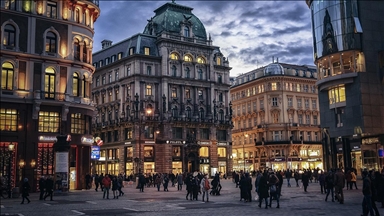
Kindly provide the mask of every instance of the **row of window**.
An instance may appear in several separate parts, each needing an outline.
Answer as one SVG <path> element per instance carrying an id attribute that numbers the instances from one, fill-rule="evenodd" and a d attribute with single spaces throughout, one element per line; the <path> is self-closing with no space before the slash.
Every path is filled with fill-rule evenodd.
<path id="1" fill-rule="evenodd" d="M 243 91 L 231 94 L 232 101 L 247 97 L 249 97 L 255 95 L 259 93 L 262 93 L 266 91 L 274 91 L 281 90 L 292 91 L 310 93 L 316 93 L 317 90 L 315 86 L 313 85 L 296 84 L 292 83 L 285 83 L 285 87 L 278 82 L 271 82 L 273 83 L 268 83 L 266 89 L 265 88 L 265 84 L 263 84 L 257 85 L 251 88 L 244 90 Z"/>
<path id="2" fill-rule="evenodd" d="M 45 132 L 56 133 L 60 132 L 61 117 L 59 112 L 40 111 L 38 119 L 38 132 Z M 18 127 L 18 119 L 19 121 L 18 111 L 15 109 L 10 109 L 0 108 L 0 131 L 17 131 Z M 85 134 L 87 130 L 87 125 L 86 121 L 85 116 L 79 113 L 74 113 L 76 114 L 71 114 L 71 134 Z"/>
<path id="3" fill-rule="evenodd" d="M 248 134 L 244 136 L 237 136 L 233 137 L 233 145 L 254 144 L 256 138 L 256 141 L 262 141 L 261 137 L 264 137 L 264 133 L 260 132 L 262 133 L 259 133 L 259 139 L 257 138 L 257 134 Z M 299 139 L 303 141 L 320 141 L 320 133 L 318 132 L 309 131 L 305 132 L 301 131 L 299 134 Z M 267 134 L 269 138 L 269 141 L 287 141 L 289 138 L 284 140 L 283 135 L 283 131 L 272 131 Z M 295 136 L 292 132 L 290 136 L 294 137 Z M 263 141 L 268 141 L 268 139 L 266 140 Z"/>
<path id="4" fill-rule="evenodd" d="M 262 157 L 266 157 L 268 156 L 273 158 L 274 157 L 282 157 L 287 156 L 286 153 L 289 149 L 280 148 L 282 149 L 271 149 L 262 151 L 260 154 L 256 151 L 246 152 L 241 152 L 243 151 L 239 149 L 238 148 L 237 153 L 235 149 L 233 155 L 234 159 L 244 158 L 252 159 L 255 158 Z M 300 156 L 296 150 L 292 150 L 289 156 L 308 157 L 308 156 L 313 157 L 317 157 L 321 156 L 321 152 L 320 150 L 308 149 L 301 149 L 299 153 L 300 153 Z"/>
<path id="5" fill-rule="evenodd" d="M 88 26 L 93 26 L 92 14 L 90 10 L 84 7 L 78 6 L 74 7 L 74 11 L 71 11 L 72 7 L 66 7 L 66 3 L 60 5 L 61 1 L 39 1 L 25 0 L 21 1 L 17 0 L 2 0 L 2 5 L 5 9 L 10 10 L 27 12 L 45 16 L 51 18 L 61 18 L 65 20 L 72 20 L 78 23 L 84 24 Z M 57 9 L 62 7 L 62 13 Z M 33 7 L 37 10 L 32 10 Z M 91 2 L 96 2 L 95 0 Z"/>
<path id="6" fill-rule="evenodd" d="M 145 146 L 143 147 L 144 151 L 144 157 L 153 157 L 154 155 L 154 147 L 152 146 Z M 179 146 L 173 146 L 172 149 L 171 156 L 174 157 L 181 157 L 183 148 Z M 202 157 L 209 157 L 209 147 L 205 146 L 202 146 L 199 150 L 199 156 Z M 218 147 L 217 150 L 218 157 L 226 157 L 227 153 L 226 148 L 224 147 Z M 133 152 L 133 147 L 128 147 L 126 148 L 127 150 L 126 157 L 131 159 L 134 157 Z M 119 155 L 118 154 L 109 153 L 109 151 L 113 150 L 109 148 L 108 153 L 110 154 L 106 155 L 105 151 L 104 154 L 106 158 L 107 159 L 115 159 Z M 103 157 L 103 153 L 101 153 L 101 157 Z M 119 149 L 114 149 L 117 150 Z"/>

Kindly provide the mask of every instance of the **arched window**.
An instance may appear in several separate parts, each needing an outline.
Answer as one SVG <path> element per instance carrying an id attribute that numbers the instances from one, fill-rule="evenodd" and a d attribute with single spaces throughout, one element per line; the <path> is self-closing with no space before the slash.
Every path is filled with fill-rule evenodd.
<path id="1" fill-rule="evenodd" d="M 87 46 L 86 42 L 84 42 L 83 49 L 83 62 L 87 62 L 85 63 L 89 62 L 87 60 L 87 55 L 88 57 L 87 53 L 88 55 L 87 50 Z"/>
<path id="2" fill-rule="evenodd" d="M 175 65 L 173 65 L 172 68 L 172 76 L 175 77 L 177 76 L 177 69 Z"/>
<path id="3" fill-rule="evenodd" d="M 56 82 L 55 75 L 55 70 L 51 67 L 47 67 L 45 71 L 45 98 L 48 99 L 54 99 L 55 97 L 55 80 Z"/>
<path id="4" fill-rule="evenodd" d="M 80 41 L 77 39 L 75 39 L 74 46 L 74 56 L 75 60 L 80 60 Z"/>
<path id="5" fill-rule="evenodd" d="M 205 109 L 201 108 L 199 110 L 199 117 L 200 119 L 204 119 L 205 117 L 204 110 Z"/>
<path id="6" fill-rule="evenodd" d="M 80 23 L 80 10 L 77 8 L 76 7 L 75 14 L 75 22 Z"/>
<path id="7" fill-rule="evenodd" d="M 203 80 L 203 73 L 202 69 L 199 69 L 198 72 L 198 78 L 199 80 Z"/>
<path id="8" fill-rule="evenodd" d="M 172 109 L 172 117 L 178 117 L 178 107 L 176 106 L 175 105 Z"/>
<path id="9" fill-rule="evenodd" d="M 173 60 L 178 60 L 179 59 L 179 55 L 177 53 L 173 52 L 172 54 L 171 52 L 170 58 Z"/>
<path id="10" fill-rule="evenodd" d="M 73 96 L 77 96 L 76 97 L 80 96 L 79 88 L 80 86 L 79 77 L 78 73 L 74 73 L 73 76 Z"/>
<path id="11" fill-rule="evenodd" d="M 189 67 L 186 67 L 185 71 L 186 77 L 187 78 L 191 78 L 190 75 L 190 71 Z"/>
<path id="12" fill-rule="evenodd" d="M 13 83 L 14 71 L 14 67 L 11 63 L 7 62 L 4 62 L 2 65 L 1 85 L 1 89 L 8 90 L 12 90 L 13 88 Z"/>
<path id="13" fill-rule="evenodd" d="M 186 109 L 186 117 L 188 118 L 192 118 L 192 111 L 190 107 L 188 106 Z"/>
<path id="14" fill-rule="evenodd" d="M 10 46 L 15 47 L 16 45 L 16 30 L 14 26 L 10 24 L 6 24 L 4 29 L 3 44 L 5 46 Z"/>
<path id="15" fill-rule="evenodd" d="M 188 62 L 192 62 L 192 56 L 190 55 L 185 55 L 184 57 L 184 61 Z"/>
<path id="16" fill-rule="evenodd" d="M 82 89 L 82 95 L 84 98 L 88 98 L 89 97 L 88 92 L 88 83 L 86 79 L 86 77 L 87 76 L 83 75 L 82 83 L 81 87 Z"/>
<path id="17" fill-rule="evenodd" d="M 51 53 L 56 53 L 57 42 L 57 38 L 56 34 L 52 33 L 54 32 L 49 31 L 48 33 L 47 31 L 46 38 L 45 51 Z"/>
<path id="18" fill-rule="evenodd" d="M 206 62 L 204 58 L 202 57 L 198 57 L 197 60 L 198 63 L 201 64 L 205 64 Z"/>
<path id="19" fill-rule="evenodd" d="M 224 121 L 224 112 L 221 108 L 218 113 L 218 120 L 220 121 Z"/>
<path id="20" fill-rule="evenodd" d="M 190 31 L 189 27 L 185 26 L 184 29 L 184 37 L 190 37 Z"/>

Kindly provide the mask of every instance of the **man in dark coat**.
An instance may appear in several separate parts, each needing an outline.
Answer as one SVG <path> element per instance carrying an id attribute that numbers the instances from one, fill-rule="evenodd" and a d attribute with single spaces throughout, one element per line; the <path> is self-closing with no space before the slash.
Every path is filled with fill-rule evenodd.
<path id="1" fill-rule="evenodd" d="M 262 201 L 264 198 L 265 202 L 265 206 L 266 210 L 268 207 L 268 203 L 269 191 L 268 193 L 269 187 L 266 178 L 266 174 L 265 174 L 261 176 L 258 182 L 258 187 L 259 205 L 257 205 L 261 208 Z"/>
<path id="2" fill-rule="evenodd" d="M 43 200 L 45 191 L 45 180 L 44 176 L 41 176 L 39 182 L 40 197 L 39 200 Z"/>
<path id="3" fill-rule="evenodd" d="M 139 186 L 140 192 L 144 192 L 144 187 L 146 183 L 146 180 L 144 175 L 142 174 L 140 174 L 139 176 L 139 180 L 138 178 L 139 182 L 138 181 Z"/>
<path id="4" fill-rule="evenodd" d="M 24 204 L 24 200 L 25 198 L 28 202 L 29 204 L 30 202 L 30 201 L 28 197 L 29 195 L 30 188 L 31 188 L 29 183 L 28 182 L 28 178 L 26 178 L 24 179 L 21 189 L 22 189 L 21 193 L 22 191 L 22 200 L 21 204 Z"/>
<path id="5" fill-rule="evenodd" d="M 236 189 L 239 185 L 240 177 L 238 173 L 236 173 L 235 176 L 234 180 L 235 178 Z"/>
<path id="6" fill-rule="evenodd" d="M 277 176 L 279 181 L 278 184 L 278 189 L 277 187 L 278 191 L 278 195 L 281 196 L 282 196 L 281 191 L 282 191 L 283 179 L 283 175 L 282 177 L 281 172 L 277 172 L 276 176 Z"/>
<path id="7" fill-rule="evenodd" d="M 308 172 L 307 171 L 304 171 L 303 175 L 302 173 L 302 180 L 304 191 L 307 192 L 307 189 L 309 182 L 310 177 Z"/>
<path id="8" fill-rule="evenodd" d="M 245 173 L 244 177 L 243 175 L 240 181 L 241 198 L 240 200 L 244 199 L 244 202 L 251 202 L 251 197 L 250 190 L 252 190 L 252 185 L 251 181 L 252 181 L 250 177 L 249 178 L 249 173 Z"/>
<path id="9" fill-rule="evenodd" d="M 45 187 L 46 193 L 44 197 L 44 199 L 45 201 L 47 197 L 50 196 L 50 201 L 53 201 L 53 197 L 52 199 L 53 196 L 54 182 L 51 176 L 49 176 L 46 180 Z"/>

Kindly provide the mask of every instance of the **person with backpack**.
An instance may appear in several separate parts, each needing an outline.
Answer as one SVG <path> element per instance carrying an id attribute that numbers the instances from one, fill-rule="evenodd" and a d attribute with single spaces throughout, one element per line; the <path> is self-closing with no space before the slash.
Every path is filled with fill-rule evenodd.
<path id="1" fill-rule="evenodd" d="M 334 175 L 331 169 L 328 174 L 324 174 L 326 175 L 325 179 L 326 195 L 325 201 L 327 201 L 327 199 L 331 191 L 332 202 L 334 202 Z"/>
<path id="2" fill-rule="evenodd" d="M 206 195 L 206 202 L 209 202 L 209 197 L 210 183 L 207 175 L 205 175 L 203 179 L 201 181 L 201 189 L 203 194 L 202 195 L 202 200 L 204 203 L 205 193 Z"/>

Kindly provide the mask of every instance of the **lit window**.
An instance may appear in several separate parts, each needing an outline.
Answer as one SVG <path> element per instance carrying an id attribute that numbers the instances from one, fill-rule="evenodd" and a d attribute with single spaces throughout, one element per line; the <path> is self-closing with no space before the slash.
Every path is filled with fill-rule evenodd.
<path id="1" fill-rule="evenodd" d="M 47 31 L 46 38 L 45 51 L 51 53 L 56 53 L 57 40 L 56 36 L 53 32 L 49 31 L 48 33 Z"/>
<path id="2" fill-rule="evenodd" d="M 201 157 L 209 157 L 209 148 L 207 147 L 201 147 L 199 151 L 200 158 Z"/>
<path id="3" fill-rule="evenodd" d="M 153 146 L 144 146 L 144 157 L 154 157 L 154 154 L 153 150 L 154 152 Z"/>
<path id="4" fill-rule="evenodd" d="M 15 45 L 16 39 L 16 30 L 14 26 L 9 24 L 7 24 L 6 26 L 5 24 L 3 39 L 3 45 L 6 46 L 10 46 L 14 47 L 16 44 Z"/>
<path id="5" fill-rule="evenodd" d="M 149 55 L 150 53 L 150 48 L 149 47 L 145 47 L 144 49 L 144 53 L 145 55 Z"/>
<path id="6" fill-rule="evenodd" d="M 204 58 L 202 57 L 198 57 L 197 60 L 198 63 L 201 64 L 205 64 L 206 62 Z"/>
<path id="7" fill-rule="evenodd" d="M 0 111 L 0 130 L 3 131 L 17 131 L 18 117 L 18 113 L 16 109 L 7 109 L 1 108 Z"/>
<path id="8" fill-rule="evenodd" d="M 75 10 L 75 22 L 80 23 L 80 11 L 77 7 Z"/>
<path id="9" fill-rule="evenodd" d="M 171 52 L 170 58 L 173 60 L 178 60 L 179 59 L 179 55 L 178 54 L 173 52 L 172 54 Z"/>
<path id="10" fill-rule="evenodd" d="M 300 92 L 300 84 L 297 84 L 297 92 Z"/>
<path id="11" fill-rule="evenodd" d="M 38 127 L 38 131 L 41 132 L 47 132 L 58 133 L 60 128 L 60 116 L 58 112 L 53 112 L 41 111 L 39 112 Z"/>
<path id="12" fill-rule="evenodd" d="M 117 58 L 119 61 L 122 57 L 122 53 L 121 52 L 119 53 L 118 54 Z"/>
<path id="13" fill-rule="evenodd" d="M 176 98 L 177 96 L 177 89 L 176 88 L 172 88 L 171 91 L 171 96 L 172 98 Z"/>
<path id="14" fill-rule="evenodd" d="M 185 91 L 185 97 L 188 99 L 190 99 L 191 95 L 190 96 L 190 91 L 191 90 L 187 89 Z"/>
<path id="15" fill-rule="evenodd" d="M 48 67 L 45 71 L 45 98 L 48 99 L 54 99 L 55 95 L 55 74 L 56 76 L 54 69 L 50 67 Z"/>
<path id="16" fill-rule="evenodd" d="M 135 48 L 133 47 L 132 46 L 129 50 L 129 55 L 133 55 L 135 51 Z"/>
<path id="17" fill-rule="evenodd" d="M 219 57 L 217 57 L 216 61 L 217 65 L 221 65 L 221 58 Z"/>
<path id="18" fill-rule="evenodd" d="M 345 86 L 343 85 L 339 85 L 341 86 L 338 86 L 329 90 L 328 92 L 329 98 L 329 103 L 332 104 L 338 103 L 341 102 L 345 102 L 346 100 L 345 90 Z"/>
<path id="19" fill-rule="evenodd" d="M 184 61 L 188 62 L 192 62 L 192 56 L 188 55 L 185 55 L 184 57 Z"/>
<path id="20" fill-rule="evenodd" d="M 152 95 L 152 86 L 150 85 L 146 85 L 146 95 Z"/>
<path id="21" fill-rule="evenodd" d="M 79 77 L 78 73 L 74 73 L 73 76 L 73 96 L 77 96 L 78 98 L 79 94 L 79 86 L 80 82 L 79 81 Z"/>
<path id="22" fill-rule="evenodd" d="M 218 147 L 217 149 L 218 155 L 218 157 L 226 157 L 226 148 L 222 147 Z"/>
<path id="23" fill-rule="evenodd" d="M 275 91 L 276 89 L 277 91 L 277 83 L 273 82 L 275 83 L 271 83 L 271 90 Z"/>
<path id="24" fill-rule="evenodd" d="M 14 72 L 14 68 L 12 64 L 8 62 L 4 62 L 2 65 L 1 85 L 1 89 L 8 90 L 13 90 L 13 84 Z"/>
<path id="25" fill-rule="evenodd" d="M 85 130 L 86 126 L 85 116 L 80 113 L 72 113 L 71 116 L 71 133 L 76 134 L 85 134 Z"/>

